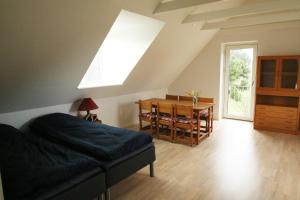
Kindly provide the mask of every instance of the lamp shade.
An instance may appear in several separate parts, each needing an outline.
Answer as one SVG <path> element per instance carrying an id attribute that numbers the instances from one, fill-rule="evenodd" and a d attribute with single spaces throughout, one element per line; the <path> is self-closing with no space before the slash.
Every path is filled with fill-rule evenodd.
<path id="1" fill-rule="evenodd" d="M 98 107 L 94 101 L 93 102 L 92 98 L 84 98 L 81 103 L 78 109 L 80 111 L 85 111 L 94 110 L 98 108 Z"/>

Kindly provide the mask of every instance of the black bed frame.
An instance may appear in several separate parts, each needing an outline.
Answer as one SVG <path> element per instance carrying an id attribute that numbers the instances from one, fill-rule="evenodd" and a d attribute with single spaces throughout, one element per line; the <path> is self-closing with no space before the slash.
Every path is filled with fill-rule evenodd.
<path id="1" fill-rule="evenodd" d="M 117 183 L 133 174 L 139 170 L 149 165 L 150 173 L 150 177 L 154 177 L 154 162 L 156 158 L 155 155 L 155 146 L 150 146 L 150 147 L 141 152 L 136 153 L 131 156 L 127 159 L 119 163 L 117 163 L 109 169 L 104 173 L 97 174 L 97 175 L 90 178 L 78 184 L 71 188 L 65 190 L 59 194 L 55 195 L 51 200 L 75 200 L 92 199 L 98 196 L 98 199 L 104 200 L 102 199 L 110 200 L 111 198 L 110 192 L 110 188 Z"/>
<path id="2" fill-rule="evenodd" d="M 52 198 L 50 199 L 52 200 L 75 200 L 92 199 L 96 197 L 98 197 L 98 199 L 103 199 L 103 194 L 105 190 L 105 175 L 102 171 L 102 173 L 100 173 L 95 176 L 93 176 L 86 180 L 73 187 L 68 189 L 60 194 L 54 196 L 56 197 Z"/>
<path id="3" fill-rule="evenodd" d="M 73 179 L 68 183 L 63 183 L 58 185 L 47 192 L 38 197 L 37 199 L 58 200 L 86 200 L 95 198 L 102 199 L 110 200 L 110 188 L 117 183 L 133 174 L 139 170 L 149 165 L 150 171 L 150 177 L 154 177 L 154 161 L 156 160 L 155 151 L 155 147 L 153 143 L 151 143 L 139 149 L 118 159 L 107 162 L 103 161 L 102 164 L 108 164 L 101 167 L 101 160 L 99 160 L 99 167 L 103 169 L 99 172 L 99 168 L 95 171 L 90 171 L 88 177 L 83 180 L 77 179 Z M 5 191 L 4 194 L 5 197 Z"/>
<path id="4" fill-rule="evenodd" d="M 105 175 L 106 183 L 107 188 L 106 189 L 105 196 L 106 200 L 110 200 L 110 188 L 117 183 L 126 178 L 148 165 L 149 165 L 150 173 L 150 177 L 154 177 L 154 162 L 156 158 L 155 155 L 155 148 L 154 146 L 150 146 L 150 147 L 141 152 L 134 155 L 124 161 L 117 164 L 108 170 Z"/>
<path id="5" fill-rule="evenodd" d="M 105 180 L 105 174 L 102 170 L 96 174 L 92 171 L 91 172 L 91 176 L 88 178 L 80 182 L 78 182 L 75 180 L 69 180 L 75 184 L 71 186 L 67 184 L 60 184 L 56 187 L 46 193 L 43 194 L 33 199 L 38 200 L 42 200 L 40 199 L 49 200 L 82 200 L 89 199 L 91 200 L 97 197 L 102 200 L 104 199 L 106 189 Z M 4 198 L 0 193 L 0 200 L 2 196 L 2 198 L 6 199 L 5 191 L 3 191 Z M 0 174 L 0 178 L 1 180 L 1 176 Z"/>

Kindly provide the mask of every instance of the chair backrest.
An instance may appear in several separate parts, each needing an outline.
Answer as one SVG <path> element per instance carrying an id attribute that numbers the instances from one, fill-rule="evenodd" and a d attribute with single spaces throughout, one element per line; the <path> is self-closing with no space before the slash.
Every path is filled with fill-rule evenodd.
<path id="1" fill-rule="evenodd" d="M 198 101 L 201 102 L 210 103 L 214 103 L 214 98 L 198 97 Z"/>
<path id="2" fill-rule="evenodd" d="M 175 117 L 182 116 L 184 116 L 191 119 L 193 118 L 193 108 L 192 106 L 180 105 L 175 105 Z"/>
<path id="3" fill-rule="evenodd" d="M 174 114 L 173 109 L 174 111 L 173 107 L 174 108 L 173 104 L 167 103 L 158 103 L 157 106 L 157 111 L 159 116 L 161 113 L 168 114 L 171 116 L 173 116 L 173 112 Z"/>
<path id="4" fill-rule="evenodd" d="M 178 96 L 176 95 L 172 95 L 166 94 L 166 99 L 169 100 L 178 100 Z"/>
<path id="5" fill-rule="evenodd" d="M 150 112 L 152 112 L 152 103 L 151 101 L 147 101 L 139 100 L 139 113 L 143 113 L 143 111 Z"/>
<path id="6" fill-rule="evenodd" d="M 179 101 L 192 101 L 193 99 L 193 97 L 189 96 L 179 96 Z"/>

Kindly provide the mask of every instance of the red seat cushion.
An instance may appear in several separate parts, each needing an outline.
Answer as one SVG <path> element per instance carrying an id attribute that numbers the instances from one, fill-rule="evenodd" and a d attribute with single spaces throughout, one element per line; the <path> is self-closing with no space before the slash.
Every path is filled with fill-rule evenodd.
<path id="1" fill-rule="evenodd" d="M 208 117 L 208 110 L 204 110 L 200 112 L 200 117 Z"/>
<path id="2" fill-rule="evenodd" d="M 172 117 L 167 115 L 160 115 L 159 118 L 160 120 L 169 121 L 173 121 Z"/>
<path id="3" fill-rule="evenodd" d="M 178 117 L 174 120 L 176 120 L 176 122 L 188 124 L 193 123 L 193 124 L 197 123 L 197 119 L 192 118 L 194 119 L 192 119 L 184 117 Z"/>
<path id="4" fill-rule="evenodd" d="M 151 119 L 152 117 L 152 119 L 156 118 L 156 117 L 155 113 L 151 113 L 149 112 L 147 113 L 141 113 L 141 115 L 142 117 Z"/>

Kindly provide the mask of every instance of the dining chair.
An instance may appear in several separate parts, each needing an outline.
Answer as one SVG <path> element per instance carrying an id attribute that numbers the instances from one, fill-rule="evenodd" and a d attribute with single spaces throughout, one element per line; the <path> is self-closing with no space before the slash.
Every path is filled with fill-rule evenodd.
<path id="1" fill-rule="evenodd" d="M 193 107 L 192 106 L 180 105 L 175 105 L 175 109 L 174 114 L 175 114 L 174 123 L 174 131 L 175 129 L 174 137 L 174 141 L 180 142 L 187 143 L 192 146 L 195 144 L 199 144 L 200 130 L 200 120 L 194 117 Z"/>
<path id="2" fill-rule="evenodd" d="M 174 115 L 173 113 L 174 107 L 172 104 L 166 103 L 158 103 L 157 106 L 157 127 L 156 125 L 157 131 L 157 135 L 158 139 L 164 139 L 169 141 L 173 141 L 174 135 L 173 136 L 174 125 L 173 120 L 174 122 Z M 162 131 L 160 131 L 160 124 L 162 127 Z M 165 130 L 164 127 L 168 127 L 168 130 Z"/>
<path id="3" fill-rule="evenodd" d="M 179 96 L 179 101 L 193 101 L 193 97 L 189 96 Z"/>
<path id="4" fill-rule="evenodd" d="M 166 99 L 169 100 L 178 100 L 178 95 L 174 95 L 166 94 Z"/>
<path id="5" fill-rule="evenodd" d="M 200 114 L 200 120 L 205 121 L 205 126 L 202 126 L 200 127 L 205 129 L 205 132 L 209 133 L 212 132 L 213 128 L 213 105 L 210 109 L 202 111 Z M 210 103 L 214 103 L 214 99 L 212 98 L 198 97 L 198 102 Z"/>
<path id="6" fill-rule="evenodd" d="M 154 134 L 156 129 L 155 130 L 156 124 L 156 114 L 153 110 L 152 102 L 151 101 L 147 101 L 139 100 L 139 122 L 140 130 L 144 130 L 150 126 L 151 135 L 152 134 Z M 142 123 L 144 121 L 150 124 L 149 125 L 144 127 Z"/>

